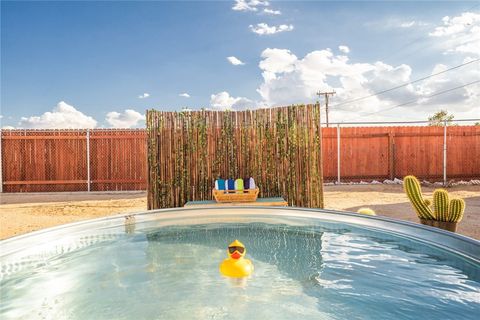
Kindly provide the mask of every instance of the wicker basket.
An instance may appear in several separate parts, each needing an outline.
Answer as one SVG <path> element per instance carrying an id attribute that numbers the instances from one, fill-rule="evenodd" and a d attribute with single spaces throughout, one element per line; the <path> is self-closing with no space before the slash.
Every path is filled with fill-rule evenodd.
<path id="1" fill-rule="evenodd" d="M 259 190 L 257 187 L 256 189 L 236 190 L 218 190 L 214 189 L 212 190 L 213 196 L 217 202 L 255 202 L 258 196 Z"/>
<path id="2" fill-rule="evenodd" d="M 435 220 L 421 219 L 420 217 L 420 222 L 425 225 L 427 225 L 439 228 L 445 230 L 453 232 L 456 232 L 457 224 L 457 222 L 448 222 Z"/>

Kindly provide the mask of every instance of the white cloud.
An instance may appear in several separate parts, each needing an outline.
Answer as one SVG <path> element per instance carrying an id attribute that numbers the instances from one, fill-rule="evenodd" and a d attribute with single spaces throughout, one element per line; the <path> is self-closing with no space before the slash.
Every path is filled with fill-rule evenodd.
<path id="1" fill-rule="evenodd" d="M 232 8 L 233 10 L 238 11 L 255 11 L 253 12 L 259 11 L 257 7 L 264 6 L 264 7 L 269 6 L 269 2 L 268 1 L 260 0 L 235 0 L 235 4 Z"/>
<path id="2" fill-rule="evenodd" d="M 144 99 L 149 97 L 151 95 L 148 93 L 143 93 L 143 94 L 138 96 L 139 99 Z"/>
<path id="3" fill-rule="evenodd" d="M 303 59 L 299 59 L 293 54 L 289 50 L 276 48 L 272 49 L 268 48 L 262 52 L 262 60 L 259 64 L 264 81 L 257 90 L 266 104 L 270 106 L 275 105 L 284 105 L 314 101 L 317 90 L 328 90 L 332 88 L 326 83 L 327 75 L 332 76 L 346 76 L 350 73 L 354 72 L 353 68 L 348 69 L 344 66 L 346 57 L 334 57 L 330 50 L 315 51 L 310 53 Z M 361 80 L 356 77 L 357 82 Z"/>
<path id="4" fill-rule="evenodd" d="M 349 47 L 344 45 L 341 45 L 338 47 L 341 52 L 345 53 L 349 53 L 350 51 Z"/>
<path id="5" fill-rule="evenodd" d="M 228 59 L 227 60 L 233 65 L 242 65 L 246 64 L 234 56 L 230 56 L 226 58 Z"/>
<path id="6" fill-rule="evenodd" d="M 401 29 L 417 27 L 416 28 L 429 26 L 431 24 L 426 22 L 417 20 L 406 20 L 396 17 L 389 17 L 384 19 L 368 21 L 364 24 L 365 26 L 376 29 L 376 30 L 381 29 L 385 29 L 387 30 L 392 29 L 396 29 L 401 28 Z"/>
<path id="7" fill-rule="evenodd" d="M 2 126 L 2 129 L 8 130 L 12 130 L 16 128 L 12 126 L 7 126 L 9 125 L 5 126 Z"/>
<path id="8" fill-rule="evenodd" d="M 251 100 L 243 97 L 232 97 L 228 92 L 224 91 L 216 94 L 212 94 L 210 100 L 210 106 L 215 110 L 242 110 L 254 108 L 258 105 Z"/>
<path id="9" fill-rule="evenodd" d="M 472 112 L 472 116 L 478 118 L 480 111 L 478 111 L 478 101 L 480 101 L 480 83 L 457 89 L 444 94 L 435 96 L 430 98 L 426 98 L 427 96 L 461 86 L 474 81 L 480 79 L 480 70 L 478 62 L 473 67 L 462 70 L 452 76 L 451 72 L 438 75 L 421 82 L 417 87 L 418 94 L 422 97 L 420 101 L 424 108 L 429 110 L 446 109 L 464 112 L 472 111 L 476 109 L 476 115 Z M 450 67 L 442 64 L 436 64 L 431 73 L 434 74 L 445 70 Z M 463 62 L 468 62 L 468 59 Z"/>
<path id="10" fill-rule="evenodd" d="M 266 7 L 263 11 L 264 13 L 274 15 L 281 15 L 281 11 L 277 10 L 274 10 L 267 8 Z"/>
<path id="11" fill-rule="evenodd" d="M 375 62 L 373 70 L 365 74 L 368 80 L 364 87 L 371 92 L 380 92 L 390 88 L 395 87 L 408 82 L 411 81 L 412 68 L 405 64 L 394 67 L 382 62 Z M 379 99 L 383 101 L 388 101 L 394 103 L 399 103 L 412 100 L 418 96 L 412 84 L 404 87 L 382 94 Z"/>
<path id="12" fill-rule="evenodd" d="M 130 128 L 141 125 L 145 120 L 145 116 L 136 111 L 131 109 L 127 109 L 122 113 L 117 112 L 113 111 L 106 114 L 106 122 L 115 128 Z"/>
<path id="13" fill-rule="evenodd" d="M 412 20 L 413 21 L 408 21 L 400 22 L 397 26 L 401 28 L 405 28 L 420 27 L 428 26 L 430 24 L 425 22 Z"/>
<path id="14" fill-rule="evenodd" d="M 334 121 L 351 120 L 400 120 L 425 119 L 436 110 L 446 108 L 458 117 L 478 117 L 478 101 L 480 101 L 480 84 L 471 85 L 443 94 L 429 97 L 433 94 L 465 85 L 480 78 L 480 69 L 478 63 L 467 68 L 460 68 L 415 84 L 403 85 L 412 81 L 413 71 L 408 64 L 391 65 L 381 61 L 364 63 L 352 63 L 349 59 L 350 47 L 341 44 L 338 48 L 340 54 L 334 54 L 329 48 L 313 51 L 300 58 L 287 49 L 267 48 L 262 52 L 259 67 L 262 73 L 263 81 L 257 89 L 261 103 L 247 98 L 233 97 L 226 91 L 211 96 L 211 105 L 216 109 L 235 108 L 237 103 L 241 106 L 250 104 L 268 106 L 277 106 L 301 103 L 309 103 L 318 100 L 317 92 L 335 90 L 337 94 L 330 99 Z M 444 46 L 443 51 L 452 54 L 465 54 L 464 58 L 465 62 L 470 61 L 480 54 L 480 14 L 465 13 L 456 17 L 444 17 L 442 25 L 433 29 L 429 36 L 440 38 L 439 46 Z M 390 19 L 383 21 L 381 26 L 385 28 L 419 28 L 432 25 L 421 21 Z M 265 23 L 249 26 L 252 31 L 260 35 L 266 35 L 292 30 L 294 26 L 270 26 Z M 400 88 L 351 103 L 340 104 L 371 95 L 400 85 Z M 456 65 L 453 61 L 448 66 L 438 64 L 431 71 L 431 75 Z M 391 108 L 411 101 L 415 102 L 389 110 Z M 378 113 L 362 117 L 360 116 L 379 111 Z M 414 77 L 424 76 L 423 73 Z"/>
<path id="15" fill-rule="evenodd" d="M 404 22 L 400 23 L 400 27 L 403 28 L 408 28 L 412 27 L 417 23 L 414 21 L 407 21 L 409 22 Z"/>
<path id="16" fill-rule="evenodd" d="M 445 53 L 452 53 L 457 52 L 467 54 L 472 54 L 476 56 L 480 56 L 480 14 L 470 12 L 466 12 L 458 16 L 452 18 L 448 16 L 446 16 L 442 19 L 443 25 L 436 27 L 433 32 L 428 33 L 430 36 L 440 38 Z"/>
<path id="17" fill-rule="evenodd" d="M 262 75 L 265 80 L 275 79 L 276 73 L 285 72 L 289 72 L 294 70 L 294 65 L 298 58 L 288 50 L 284 49 L 273 49 L 267 48 L 262 52 L 261 56 L 263 59 L 259 64 L 259 66 L 263 71 Z"/>
<path id="18" fill-rule="evenodd" d="M 442 17 L 443 26 L 436 27 L 434 31 L 429 34 L 432 36 L 443 36 L 455 34 L 467 31 L 478 25 L 480 21 L 480 15 L 472 12 L 465 12 L 459 16 L 451 18 L 448 16 Z"/>
<path id="19" fill-rule="evenodd" d="M 294 29 L 293 25 L 287 25 L 283 24 L 278 26 L 269 26 L 268 24 L 264 23 L 260 23 L 255 26 L 251 25 L 249 27 L 251 30 L 253 32 L 260 35 L 269 35 L 278 33 L 282 32 L 291 31 Z"/>
<path id="20" fill-rule="evenodd" d="M 178 95 L 181 97 L 190 98 L 190 95 L 187 93 L 182 93 Z"/>
<path id="21" fill-rule="evenodd" d="M 256 91 L 261 95 L 262 103 L 268 106 L 278 106 L 302 103 L 309 103 L 318 100 L 315 92 L 335 90 L 337 94 L 330 100 L 332 111 L 331 119 L 341 121 L 345 119 L 354 120 L 356 115 L 359 121 L 364 120 L 426 119 L 428 114 L 437 109 L 446 107 L 450 110 L 464 116 L 474 116 L 474 111 L 478 106 L 475 101 L 480 101 L 480 84 L 470 86 L 431 98 L 427 97 L 434 93 L 466 84 L 480 78 L 480 69 L 474 67 L 445 74 L 441 77 L 436 76 L 415 86 L 411 84 L 382 94 L 334 108 L 338 104 L 389 89 L 412 81 L 412 68 L 405 64 L 394 66 L 382 62 L 368 63 L 351 63 L 346 55 L 336 55 L 329 49 L 310 52 L 301 59 L 296 57 L 290 50 L 284 49 L 270 48 L 263 51 L 259 67 L 262 71 L 263 82 Z M 396 105 L 416 100 L 416 103 L 374 115 L 359 119 L 358 115 L 384 110 Z M 431 73 L 436 73 L 448 67 L 437 65 Z"/>
<path id="22" fill-rule="evenodd" d="M 346 68 L 348 58 L 344 56 L 334 56 L 330 50 L 314 51 L 306 55 L 303 59 L 299 59 L 287 49 L 269 49 L 263 51 L 262 56 L 263 60 L 258 64 L 263 73 L 264 83 L 257 90 L 268 105 L 278 105 L 294 103 L 299 103 L 299 101 L 310 101 L 315 97 L 315 93 L 319 90 L 326 90 L 332 88 L 326 82 L 327 76 L 342 77 L 346 78 L 350 74 L 355 74 L 359 72 L 355 70 L 355 67 Z M 355 81 L 361 81 L 360 77 L 355 77 Z M 359 64 L 357 68 L 362 67 Z"/>
<path id="23" fill-rule="evenodd" d="M 22 117 L 19 123 L 19 128 L 40 129 L 70 129 L 89 128 L 93 128 L 97 126 L 97 121 L 79 111 L 74 107 L 61 100 L 51 112 L 46 112 L 40 116 Z"/>

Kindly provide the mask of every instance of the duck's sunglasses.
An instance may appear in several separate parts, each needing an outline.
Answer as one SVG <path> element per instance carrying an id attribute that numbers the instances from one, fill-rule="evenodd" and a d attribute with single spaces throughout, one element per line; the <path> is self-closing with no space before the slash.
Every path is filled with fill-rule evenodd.
<path id="1" fill-rule="evenodd" d="M 228 250 L 230 254 L 234 253 L 236 251 L 240 252 L 242 255 L 244 252 L 245 248 L 236 246 L 231 246 L 233 247 L 228 247 Z"/>

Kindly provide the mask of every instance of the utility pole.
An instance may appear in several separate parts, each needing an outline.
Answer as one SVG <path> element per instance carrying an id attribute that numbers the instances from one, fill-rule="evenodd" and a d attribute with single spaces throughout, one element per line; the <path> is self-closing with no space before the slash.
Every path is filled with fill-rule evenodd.
<path id="1" fill-rule="evenodd" d="M 326 113 L 326 124 L 327 128 L 329 126 L 328 109 L 329 95 L 333 95 L 337 92 L 333 91 L 329 92 L 322 92 L 318 91 L 317 94 L 319 96 L 324 95 L 325 99 Z"/>

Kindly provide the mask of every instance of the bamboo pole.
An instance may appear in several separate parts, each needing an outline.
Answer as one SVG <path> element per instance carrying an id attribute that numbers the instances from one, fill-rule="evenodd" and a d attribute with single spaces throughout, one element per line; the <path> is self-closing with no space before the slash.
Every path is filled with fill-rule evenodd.
<path id="1" fill-rule="evenodd" d="M 254 177 L 261 190 L 261 196 L 284 196 L 290 205 L 312 207 L 323 207 L 322 168 L 320 113 L 318 105 L 299 106 L 232 112 L 205 111 L 176 113 L 151 110 L 147 111 L 148 189 L 148 209 L 182 206 L 186 201 L 211 199 L 211 191 L 214 180 L 220 177 L 226 179 Z"/>

